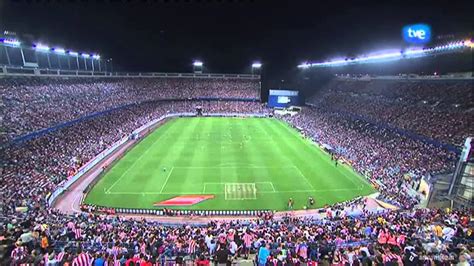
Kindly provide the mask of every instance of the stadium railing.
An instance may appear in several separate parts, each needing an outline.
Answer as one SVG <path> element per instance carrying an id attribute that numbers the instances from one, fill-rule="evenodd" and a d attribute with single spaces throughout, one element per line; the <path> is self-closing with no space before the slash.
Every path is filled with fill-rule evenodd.
<path id="1" fill-rule="evenodd" d="M 184 78 L 228 78 L 251 79 L 260 80 L 260 75 L 250 74 L 234 74 L 212 73 L 206 73 L 202 74 L 196 73 L 172 73 L 150 72 L 109 72 L 90 71 L 80 70 L 70 70 L 50 69 L 28 68 L 0 65 L 0 76 L 4 75 L 17 76 L 48 76 L 81 77 L 109 77 L 114 78 L 118 77 L 137 78 L 152 78 L 161 77 Z"/>

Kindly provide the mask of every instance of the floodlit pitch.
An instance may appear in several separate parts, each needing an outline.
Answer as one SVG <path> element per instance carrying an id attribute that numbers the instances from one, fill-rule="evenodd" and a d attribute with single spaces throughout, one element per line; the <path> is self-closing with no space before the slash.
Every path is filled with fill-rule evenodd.
<path id="1" fill-rule="evenodd" d="M 316 201 L 314 208 L 347 200 L 375 192 L 370 184 L 348 166 L 340 164 L 336 167 L 330 156 L 308 140 L 302 138 L 298 132 L 280 120 L 267 118 L 232 118 L 202 117 L 200 118 L 176 118 L 167 122 L 145 138 L 114 165 L 97 183 L 85 199 L 85 203 L 109 207 L 155 209 L 154 204 L 177 196 L 196 195 L 213 195 L 214 197 L 190 206 L 173 208 L 196 210 L 286 210 L 288 198 L 293 198 L 295 209 L 302 209 L 308 205 L 308 197 L 312 196 Z"/>

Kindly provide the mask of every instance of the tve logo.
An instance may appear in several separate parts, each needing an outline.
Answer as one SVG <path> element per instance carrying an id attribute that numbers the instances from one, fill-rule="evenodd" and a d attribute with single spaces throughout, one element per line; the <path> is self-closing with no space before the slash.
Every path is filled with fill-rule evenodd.
<path id="1" fill-rule="evenodd" d="M 431 29 L 429 25 L 423 24 L 415 24 L 413 25 L 409 25 L 404 27 L 402 33 L 404 40 L 409 43 L 419 44 L 423 44 L 428 43 L 431 39 Z"/>

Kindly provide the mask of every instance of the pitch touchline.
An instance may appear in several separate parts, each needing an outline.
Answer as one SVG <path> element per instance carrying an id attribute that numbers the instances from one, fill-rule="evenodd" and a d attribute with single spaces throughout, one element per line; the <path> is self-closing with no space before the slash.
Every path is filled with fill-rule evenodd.
<path id="1" fill-rule="evenodd" d="M 147 153 L 149 152 L 150 148 L 154 146 L 157 141 L 161 138 L 161 136 L 155 140 L 140 156 L 141 157 L 138 157 L 128 169 L 124 172 L 122 174 L 106 191 L 110 192 L 110 191 L 128 172 L 131 169 L 135 166 L 137 162 L 139 162 L 142 157 Z"/>

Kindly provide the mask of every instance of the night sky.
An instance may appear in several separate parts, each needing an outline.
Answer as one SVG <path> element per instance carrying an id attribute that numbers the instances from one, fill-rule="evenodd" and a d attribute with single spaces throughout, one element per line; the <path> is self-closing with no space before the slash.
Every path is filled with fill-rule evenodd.
<path id="1" fill-rule="evenodd" d="M 264 65 L 263 73 L 268 81 L 286 79 L 299 63 L 306 60 L 319 61 L 338 56 L 356 55 L 368 51 L 403 46 L 399 30 L 406 24 L 423 22 L 431 25 L 435 36 L 449 34 L 473 34 L 473 1 L 298 1 L 258 1 L 196 1 L 22 1 L 0 0 L 0 28 L 21 33 L 30 33 L 38 40 L 51 46 L 55 45 L 74 50 L 100 53 L 103 58 L 113 58 L 115 69 L 126 71 L 191 72 L 193 58 L 204 61 L 206 72 L 231 73 L 249 73 L 251 61 L 260 60 Z"/>

